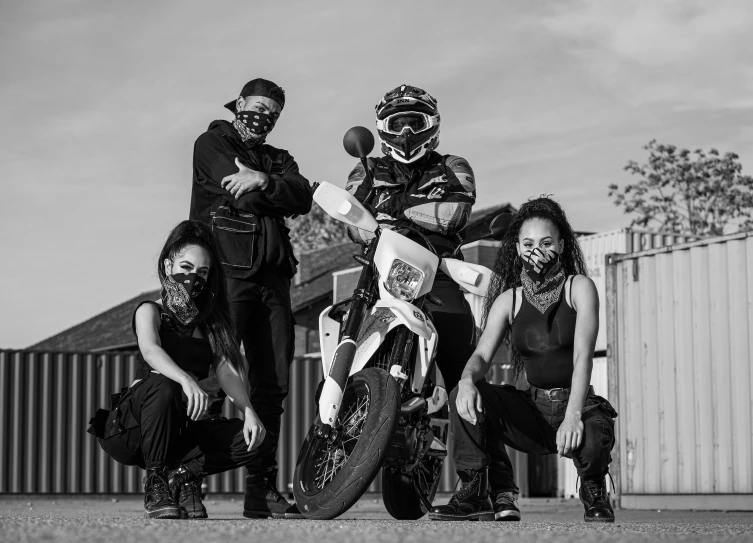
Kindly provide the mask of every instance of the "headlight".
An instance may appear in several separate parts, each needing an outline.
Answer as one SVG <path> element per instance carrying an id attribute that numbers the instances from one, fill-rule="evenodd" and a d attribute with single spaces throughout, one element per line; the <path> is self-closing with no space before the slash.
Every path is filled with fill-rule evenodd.
<path id="1" fill-rule="evenodd" d="M 387 291 L 395 297 L 402 300 L 407 301 L 415 299 L 420 289 L 424 279 L 424 273 L 420 270 L 396 258 L 393 262 L 384 284 Z"/>

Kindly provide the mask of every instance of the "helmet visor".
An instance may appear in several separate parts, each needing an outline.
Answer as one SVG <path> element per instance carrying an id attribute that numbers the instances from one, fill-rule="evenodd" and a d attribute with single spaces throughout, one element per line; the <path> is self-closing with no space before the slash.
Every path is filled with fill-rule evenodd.
<path id="1" fill-rule="evenodd" d="M 438 119 L 425 113 L 417 112 L 399 112 L 389 116 L 383 120 L 377 122 L 377 129 L 395 135 L 399 135 L 408 130 L 416 134 L 429 129 L 438 124 Z"/>

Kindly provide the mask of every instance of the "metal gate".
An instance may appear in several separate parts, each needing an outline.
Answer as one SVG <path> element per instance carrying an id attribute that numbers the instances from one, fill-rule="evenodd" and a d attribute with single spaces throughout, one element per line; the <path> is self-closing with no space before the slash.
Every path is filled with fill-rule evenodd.
<path id="1" fill-rule="evenodd" d="M 610 255 L 607 268 L 607 295 L 609 396 L 620 414 L 617 420 L 618 439 L 612 465 L 621 505 L 628 508 L 662 508 L 753 509 L 753 349 L 753 231 L 628 255 Z"/>

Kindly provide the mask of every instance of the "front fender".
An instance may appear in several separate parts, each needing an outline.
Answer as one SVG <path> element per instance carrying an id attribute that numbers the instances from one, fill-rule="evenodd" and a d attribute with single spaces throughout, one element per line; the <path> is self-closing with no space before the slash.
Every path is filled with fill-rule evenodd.
<path id="1" fill-rule="evenodd" d="M 320 313 L 319 320 L 319 332 L 321 356 L 321 361 L 324 375 L 327 376 L 329 373 L 333 355 L 339 342 L 339 337 L 340 323 L 328 316 L 333 306 L 328 306 L 325 310 Z"/>
<path id="2" fill-rule="evenodd" d="M 350 376 L 363 369 L 380 346 L 385 340 L 389 332 L 403 323 L 401 321 L 390 308 L 384 307 L 379 307 L 375 305 L 370 311 L 362 323 L 357 342 L 357 350 L 350 371 Z"/>
<path id="3" fill-rule="evenodd" d="M 414 362 L 417 366 L 412 385 L 421 388 L 428 373 L 436 346 L 437 334 L 432 325 L 421 310 L 409 303 L 393 299 L 377 301 L 363 321 L 356 343 L 350 340 L 336 344 L 338 323 L 328 316 L 328 309 L 320 314 L 320 334 L 325 380 L 319 400 L 320 415 L 325 423 L 336 420 L 347 377 L 343 374 L 342 361 L 338 364 L 333 361 L 339 351 L 345 359 L 351 359 L 348 377 L 362 370 L 385 340 L 389 332 L 400 325 L 405 326 L 419 337 L 419 346 L 417 358 Z"/>
<path id="4" fill-rule="evenodd" d="M 392 298 L 385 298 L 376 302 L 375 307 L 382 307 L 390 309 L 400 322 L 413 332 L 426 340 L 430 339 L 433 332 L 427 323 L 427 319 L 424 313 L 417 307 L 407 302 Z"/>
<path id="5" fill-rule="evenodd" d="M 394 299 L 378 301 L 372 308 L 362 324 L 357 341 L 357 350 L 350 371 L 350 376 L 363 369 L 386 338 L 387 334 L 398 326 L 403 325 L 419 336 L 419 364 L 422 383 L 428 370 L 429 363 L 436 347 L 436 333 L 433 327 L 421 310 L 409 303 Z"/>

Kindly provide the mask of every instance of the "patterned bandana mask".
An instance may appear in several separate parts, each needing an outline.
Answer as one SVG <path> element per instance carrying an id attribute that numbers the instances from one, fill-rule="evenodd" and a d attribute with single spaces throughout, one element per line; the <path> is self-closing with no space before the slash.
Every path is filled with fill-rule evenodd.
<path id="1" fill-rule="evenodd" d="M 194 324 L 199 316 L 200 312 L 193 298 L 198 297 L 206 284 L 206 280 L 194 273 L 177 273 L 166 277 L 163 283 L 161 297 L 163 302 L 163 306 L 181 325 L 186 326 Z"/>
<path id="2" fill-rule="evenodd" d="M 236 113 L 236 118 L 233 123 L 244 142 L 251 141 L 258 143 L 263 143 L 268 135 L 274 127 L 276 121 L 271 115 L 256 111 L 240 111 Z"/>
<path id="3" fill-rule="evenodd" d="M 565 281 L 566 275 L 561 263 L 559 253 L 551 250 L 544 252 L 536 248 L 521 255 L 522 267 L 521 278 L 524 294 L 527 300 L 543 314 L 554 304 L 560 300 L 561 288 Z"/>

